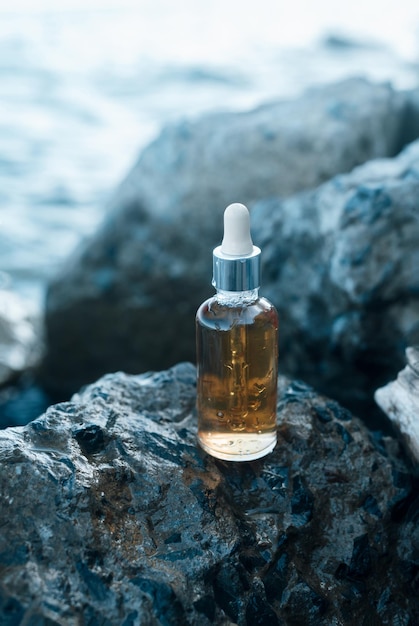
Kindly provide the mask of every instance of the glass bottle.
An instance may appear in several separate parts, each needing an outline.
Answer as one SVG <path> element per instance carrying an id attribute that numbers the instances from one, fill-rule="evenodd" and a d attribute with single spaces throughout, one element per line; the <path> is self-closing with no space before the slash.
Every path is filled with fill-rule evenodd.
<path id="1" fill-rule="evenodd" d="M 253 460 L 262 457 L 272 451 L 276 443 L 277 364 L 278 318 L 275 308 L 268 300 L 259 297 L 260 269 L 260 249 L 253 245 L 250 235 L 250 222 L 248 210 L 244 205 L 236 203 L 227 207 L 224 216 L 224 240 L 213 252 L 213 283 L 217 293 L 201 305 L 196 315 L 198 441 L 202 448 L 211 455 L 224 460 L 241 461 Z"/>

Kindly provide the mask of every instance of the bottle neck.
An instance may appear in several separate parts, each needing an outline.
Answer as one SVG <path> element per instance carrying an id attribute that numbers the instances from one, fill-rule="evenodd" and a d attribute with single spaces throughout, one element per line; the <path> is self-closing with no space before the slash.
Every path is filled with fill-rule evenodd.
<path id="1" fill-rule="evenodd" d="M 259 289 L 258 287 L 252 290 L 240 291 L 229 291 L 217 289 L 215 297 L 217 301 L 221 304 L 232 306 L 238 306 L 247 305 L 252 303 L 259 299 Z"/>

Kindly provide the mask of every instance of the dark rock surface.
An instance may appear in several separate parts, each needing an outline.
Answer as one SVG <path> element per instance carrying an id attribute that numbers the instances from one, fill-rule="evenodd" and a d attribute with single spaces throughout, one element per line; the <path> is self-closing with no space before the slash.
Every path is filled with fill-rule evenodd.
<path id="1" fill-rule="evenodd" d="M 75 254 L 51 283 L 48 294 L 46 318 L 48 349 L 43 369 L 43 379 L 53 391 L 69 393 L 106 372 L 118 369 L 134 372 L 165 367 L 181 360 L 192 360 L 194 352 L 193 316 L 198 305 L 210 295 L 211 249 L 220 242 L 223 210 L 232 200 L 247 203 L 274 196 L 284 197 L 316 185 L 367 160 L 396 154 L 404 143 L 413 139 L 417 128 L 415 100 L 411 94 L 397 93 L 388 85 L 375 85 L 356 79 L 310 91 L 295 101 L 268 104 L 250 112 L 215 114 L 169 127 L 145 151 L 114 197 L 107 220 L 96 236 Z M 277 300 L 292 309 L 293 305 L 278 294 Z M 277 232 L 277 245 L 281 249 L 281 234 Z M 303 263 L 305 251 L 301 249 L 300 256 Z"/>
<path id="2" fill-rule="evenodd" d="M 257 462 L 232 464 L 211 459 L 195 446 L 195 369 L 184 363 L 168 371 L 135 377 L 122 374 L 108 375 L 68 402 L 50 408 L 44 416 L 22 428 L 8 429 L 0 433 L 0 623 L 45 626 L 71 625 L 178 626 L 216 624 L 245 626 L 316 625 L 418 624 L 419 620 L 419 490 L 398 450 L 397 443 L 390 439 L 372 440 L 363 424 L 332 400 L 319 396 L 304 384 L 280 379 L 278 445 L 272 454 Z"/>

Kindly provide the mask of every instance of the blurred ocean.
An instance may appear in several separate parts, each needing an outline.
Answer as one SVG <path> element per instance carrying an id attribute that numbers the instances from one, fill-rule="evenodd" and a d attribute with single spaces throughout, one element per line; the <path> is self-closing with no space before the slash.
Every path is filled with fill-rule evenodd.
<path id="1" fill-rule="evenodd" d="M 15 289 L 36 307 L 41 305 L 47 278 L 80 240 L 94 230 L 105 210 L 107 198 L 140 153 L 140 149 L 157 134 L 163 124 L 187 116 L 195 116 L 208 110 L 249 109 L 264 100 L 294 96 L 308 86 L 360 74 L 377 81 L 390 81 L 398 88 L 412 88 L 419 83 L 419 5 L 416 0 L 395 1 L 355 0 L 346 7 L 329 0 L 296 0 L 291 3 L 278 0 L 260 0 L 256 3 L 239 0 L 119 0 L 33 0 L 15 0 L 11 9 L 9 1 L 0 0 L 0 285 Z"/>

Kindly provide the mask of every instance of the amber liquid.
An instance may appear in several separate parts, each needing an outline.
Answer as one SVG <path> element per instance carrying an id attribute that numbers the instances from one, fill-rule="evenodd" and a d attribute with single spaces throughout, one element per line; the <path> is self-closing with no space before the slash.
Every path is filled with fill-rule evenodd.
<path id="1" fill-rule="evenodd" d="M 198 440 L 203 449 L 216 458 L 238 461 L 257 459 L 270 452 L 276 443 L 277 360 L 278 320 L 275 308 L 264 298 L 236 305 L 219 302 L 216 296 L 201 305 L 196 318 L 198 379 L 197 399 L 198 421 Z"/>

